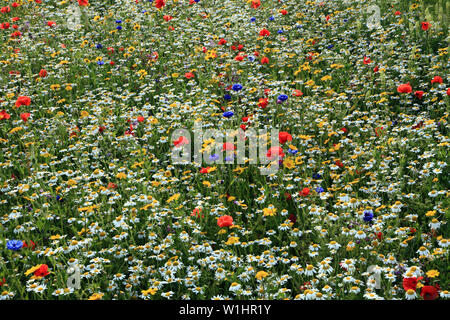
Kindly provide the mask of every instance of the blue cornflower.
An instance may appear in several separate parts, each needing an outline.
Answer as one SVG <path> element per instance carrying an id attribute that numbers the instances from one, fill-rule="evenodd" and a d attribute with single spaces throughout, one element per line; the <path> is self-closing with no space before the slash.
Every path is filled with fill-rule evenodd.
<path id="1" fill-rule="evenodd" d="M 231 96 L 229 94 L 225 94 L 224 97 L 225 100 L 231 100 Z"/>
<path id="2" fill-rule="evenodd" d="M 219 160 L 219 155 L 215 154 L 213 154 L 209 156 L 209 160 L 211 161 L 215 161 Z"/>
<path id="3" fill-rule="evenodd" d="M 329 44 L 327 48 L 330 49 L 334 47 L 333 43 L 332 45 L 331 43 L 330 46 Z"/>
<path id="4" fill-rule="evenodd" d="M 283 29 L 282 31 L 281 29 L 277 31 L 278 34 L 282 34 L 283 33 Z"/>
<path id="5" fill-rule="evenodd" d="M 230 156 L 226 156 L 225 159 L 226 162 L 230 162 L 234 160 L 234 155 Z"/>
<path id="6" fill-rule="evenodd" d="M 7 249 L 15 251 L 17 251 L 21 249 L 23 245 L 23 242 L 20 240 L 9 240 L 7 243 Z"/>
<path id="7" fill-rule="evenodd" d="M 57 195 L 56 198 L 57 201 L 62 202 L 64 201 L 60 195 Z"/>
<path id="8" fill-rule="evenodd" d="M 321 175 L 317 173 L 315 174 L 313 174 L 313 179 L 320 179 L 321 177 Z"/>
<path id="9" fill-rule="evenodd" d="M 104 63 L 104 61 L 102 60 L 100 60 L 96 63 L 99 65 L 103 65 Z"/>
<path id="10" fill-rule="evenodd" d="M 115 22 L 119 24 L 122 23 L 122 20 L 116 20 Z"/>
<path id="11" fill-rule="evenodd" d="M 248 59 L 252 62 L 256 59 L 252 56 L 248 56 Z"/>
<path id="12" fill-rule="evenodd" d="M 295 149 L 296 150 L 290 149 L 288 149 L 288 152 L 294 155 L 299 151 Z"/>
<path id="13" fill-rule="evenodd" d="M 365 212 L 364 210 L 364 215 L 363 220 L 366 222 L 371 222 L 374 216 L 373 212 L 370 210 L 366 210 Z"/>
<path id="14" fill-rule="evenodd" d="M 227 111 L 223 113 L 223 116 L 227 118 L 229 118 L 235 114 L 231 111 Z"/>
<path id="15" fill-rule="evenodd" d="M 253 16 L 250 20 L 251 22 L 255 22 L 256 20 L 255 16 L 254 18 Z"/>
<path id="16" fill-rule="evenodd" d="M 275 20 L 275 19 L 272 15 L 270 18 L 269 16 L 269 21 L 271 21 Z"/>
<path id="17" fill-rule="evenodd" d="M 97 49 L 101 49 L 104 47 L 100 44 L 97 44 L 96 47 Z"/>
<path id="18" fill-rule="evenodd" d="M 278 96 L 278 100 L 283 101 L 287 100 L 288 98 L 288 96 L 284 94 Z"/>
<path id="19" fill-rule="evenodd" d="M 118 30 L 122 30 L 122 25 L 121 27 L 120 25 L 115 28 Z"/>
<path id="20" fill-rule="evenodd" d="M 235 84 L 232 86 L 232 90 L 235 91 L 239 91 L 243 88 L 241 84 Z"/>
<path id="21" fill-rule="evenodd" d="M 316 190 L 316 192 L 320 194 L 320 193 L 324 192 L 324 188 L 320 187 L 317 187 Z"/>

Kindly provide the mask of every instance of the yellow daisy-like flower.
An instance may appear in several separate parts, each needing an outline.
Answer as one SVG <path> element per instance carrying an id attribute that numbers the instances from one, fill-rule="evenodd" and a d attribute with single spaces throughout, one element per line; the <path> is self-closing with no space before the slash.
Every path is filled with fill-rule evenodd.
<path id="1" fill-rule="evenodd" d="M 117 174 L 116 177 L 118 179 L 125 179 L 127 176 L 125 173 L 121 172 Z"/>
<path id="2" fill-rule="evenodd" d="M 12 129 L 9 131 L 9 134 L 12 134 L 23 129 L 22 127 L 16 127 Z"/>
<path id="3" fill-rule="evenodd" d="M 178 193 L 173 195 L 165 202 L 169 203 L 173 201 L 175 201 L 179 199 L 180 195 L 180 193 Z"/>
<path id="4" fill-rule="evenodd" d="M 256 279 L 261 280 L 269 275 L 268 274 L 268 273 L 264 271 L 259 271 L 255 276 Z"/>
<path id="5" fill-rule="evenodd" d="M 239 237 L 229 237 L 226 243 L 224 244 L 228 245 L 232 245 L 239 242 Z"/>
<path id="6" fill-rule="evenodd" d="M 271 206 L 267 207 L 269 208 L 264 208 L 263 211 L 263 215 L 266 216 L 272 216 L 276 215 L 276 208 L 271 205 Z"/>
<path id="7" fill-rule="evenodd" d="M 426 275 L 430 278 L 438 277 L 440 273 L 438 272 L 440 271 L 435 270 L 431 270 L 427 272 Z"/>
<path id="8" fill-rule="evenodd" d="M 283 166 L 289 169 L 291 169 L 295 168 L 295 164 L 293 159 L 290 157 L 286 158 L 283 162 Z"/>
<path id="9" fill-rule="evenodd" d="M 155 288 L 150 288 L 147 290 L 143 290 L 141 291 L 144 296 L 146 296 L 150 294 L 150 295 L 154 295 L 157 291 L 159 289 Z"/>
<path id="10" fill-rule="evenodd" d="M 70 178 L 67 182 L 67 183 L 69 186 L 73 186 L 77 184 L 77 182 L 75 180 L 71 179 Z"/>
<path id="11" fill-rule="evenodd" d="M 95 293 L 89 297 L 88 300 L 98 300 L 102 299 L 102 298 L 104 294 L 102 293 Z"/>

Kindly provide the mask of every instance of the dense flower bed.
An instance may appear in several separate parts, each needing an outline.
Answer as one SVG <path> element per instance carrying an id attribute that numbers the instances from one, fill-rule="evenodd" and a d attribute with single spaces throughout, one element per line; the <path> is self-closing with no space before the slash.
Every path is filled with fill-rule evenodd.
<path id="1" fill-rule="evenodd" d="M 447 1 L 380 1 L 226 0 L 74 1 L 24 0 L 2 2 L 0 13 L 1 63 L 0 95 L 0 299 L 444 299 L 450 297 L 448 272 L 449 218 L 448 118 L 450 106 Z M 203 127 L 235 133 L 235 139 L 244 139 L 248 130 L 277 129 L 279 144 L 262 155 L 280 161 L 277 173 L 261 175 L 260 164 L 234 162 L 237 142 L 219 145 L 217 137 L 203 140 L 201 147 L 211 162 L 176 164 L 170 159 L 173 148 L 190 144 L 188 137 L 171 138 L 175 129 L 186 128 L 192 133 L 200 122 Z M 232 155 L 222 164 L 211 150 L 217 146 Z"/>

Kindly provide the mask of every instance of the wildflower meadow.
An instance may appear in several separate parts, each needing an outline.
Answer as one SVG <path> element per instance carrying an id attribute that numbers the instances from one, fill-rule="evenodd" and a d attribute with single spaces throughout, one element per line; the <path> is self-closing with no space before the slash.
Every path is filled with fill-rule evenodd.
<path id="1" fill-rule="evenodd" d="M 0 0 L 0 300 L 340 300 L 441 300 L 450 298 L 449 255 L 449 114 L 450 110 L 449 41 L 450 0 L 322 0 Z"/>

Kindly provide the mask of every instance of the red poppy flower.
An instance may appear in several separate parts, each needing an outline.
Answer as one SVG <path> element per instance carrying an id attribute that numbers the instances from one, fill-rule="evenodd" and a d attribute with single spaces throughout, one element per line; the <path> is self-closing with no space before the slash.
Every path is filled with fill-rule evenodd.
<path id="1" fill-rule="evenodd" d="M 285 196 L 286 200 L 291 200 L 292 198 L 291 194 L 287 192 L 286 191 Z"/>
<path id="2" fill-rule="evenodd" d="M 47 24 L 50 28 L 51 27 L 57 24 L 53 21 L 48 21 Z"/>
<path id="3" fill-rule="evenodd" d="M 424 92 L 422 91 L 415 91 L 414 95 L 419 99 L 422 99 Z"/>
<path id="4" fill-rule="evenodd" d="M 223 227 L 228 227 L 232 225 L 233 225 L 233 219 L 232 217 L 228 215 L 224 215 L 219 218 L 217 222 L 218 226 L 222 228 Z"/>
<path id="5" fill-rule="evenodd" d="M 281 11 L 280 9 L 280 13 L 283 15 L 287 15 L 288 11 L 287 13 L 287 10 L 282 9 Z"/>
<path id="6" fill-rule="evenodd" d="M 379 70 L 379 67 L 377 66 L 375 67 L 374 67 L 373 71 L 376 72 L 380 71 Z"/>
<path id="7" fill-rule="evenodd" d="M 382 234 L 383 233 L 380 232 L 376 233 L 376 236 L 379 241 L 383 240 L 382 239 Z"/>
<path id="8" fill-rule="evenodd" d="M 201 215 L 200 214 L 202 210 L 202 208 L 196 208 L 192 211 L 191 216 L 197 216 L 198 218 L 202 217 L 200 218 L 204 218 L 204 215 L 199 216 Z"/>
<path id="9" fill-rule="evenodd" d="M 221 38 L 218 43 L 220 45 L 225 45 L 227 42 L 225 39 Z"/>
<path id="10" fill-rule="evenodd" d="M 47 76 L 48 73 L 47 72 L 45 69 L 41 69 L 39 73 L 39 77 L 43 78 Z"/>
<path id="11" fill-rule="evenodd" d="M 264 56 L 261 60 L 261 64 L 268 64 L 269 62 L 269 58 L 265 57 Z"/>
<path id="12" fill-rule="evenodd" d="M 407 84 L 402 84 L 398 86 L 397 91 L 397 92 L 402 93 L 410 93 L 412 92 L 412 88 L 410 84 L 409 85 L 409 81 Z"/>
<path id="13" fill-rule="evenodd" d="M 239 55 L 235 57 L 235 60 L 237 61 L 241 61 L 245 58 L 243 56 Z"/>
<path id="14" fill-rule="evenodd" d="M 30 247 L 33 251 L 36 246 L 36 243 L 34 241 L 30 240 L 28 245 L 24 240 L 23 243 L 22 247 L 24 248 L 29 247 Z"/>
<path id="15" fill-rule="evenodd" d="M 39 268 L 39 269 L 34 272 L 34 275 L 40 277 L 44 277 L 49 274 L 48 270 L 48 266 L 46 264 L 42 264 Z"/>
<path id="16" fill-rule="evenodd" d="M 240 127 L 243 131 L 245 131 L 247 127 L 243 124 L 241 124 Z"/>
<path id="17" fill-rule="evenodd" d="M 185 73 L 185 77 L 188 79 L 190 79 L 194 77 L 194 74 L 190 72 L 186 72 L 188 73 Z"/>
<path id="18" fill-rule="evenodd" d="M 420 294 L 424 300 L 435 300 L 439 295 L 438 290 L 436 287 L 427 285 L 429 286 L 423 286 Z"/>
<path id="19" fill-rule="evenodd" d="M 233 143 L 227 142 L 222 144 L 224 145 L 223 146 L 222 151 L 224 151 L 235 150 L 236 148 L 236 147 Z"/>
<path id="20" fill-rule="evenodd" d="M 184 145 L 189 143 L 189 142 L 187 138 L 183 136 L 181 136 L 176 140 L 174 141 L 174 145 L 177 146 L 179 146 Z"/>
<path id="21" fill-rule="evenodd" d="M 396 16 L 401 15 L 401 12 L 397 10 L 395 13 Z"/>
<path id="22" fill-rule="evenodd" d="M 448 88 L 447 91 L 447 95 L 450 96 L 450 88 Z"/>
<path id="23" fill-rule="evenodd" d="M 89 4 L 88 0 L 78 0 L 79 5 L 81 6 L 85 6 L 89 5 Z"/>
<path id="24" fill-rule="evenodd" d="M 20 117 L 24 122 L 28 122 L 27 121 L 31 114 L 29 113 L 22 113 L 21 112 Z"/>
<path id="25" fill-rule="evenodd" d="M 279 142 L 282 144 L 286 143 L 288 141 L 292 141 L 292 136 L 287 132 L 279 132 Z"/>
<path id="26" fill-rule="evenodd" d="M 431 83 L 437 83 L 441 84 L 443 83 L 443 79 L 439 76 L 435 76 L 431 81 Z"/>
<path id="27" fill-rule="evenodd" d="M 260 8 L 261 3 L 260 0 L 252 0 L 251 5 L 252 8 L 257 9 L 259 6 Z"/>
<path id="28" fill-rule="evenodd" d="M 0 111 L 0 120 L 4 120 L 3 119 L 5 120 L 10 119 L 10 114 L 8 114 L 5 110 L 1 110 L 3 111 Z"/>
<path id="29" fill-rule="evenodd" d="M 23 105 L 29 106 L 31 102 L 31 99 L 29 97 L 25 96 L 19 96 L 17 99 L 17 100 L 15 104 L 16 107 L 19 107 Z"/>
<path id="30" fill-rule="evenodd" d="M 144 120 L 146 119 L 142 116 L 138 116 L 140 117 L 137 117 L 137 121 L 140 122 L 146 121 Z"/>
<path id="31" fill-rule="evenodd" d="M 431 24 L 428 22 L 422 22 L 421 25 L 422 30 L 426 31 L 427 30 L 430 28 Z"/>
<path id="32" fill-rule="evenodd" d="M 173 17 L 169 15 L 164 15 L 163 18 L 166 22 L 171 20 L 172 18 L 173 20 Z"/>
<path id="33" fill-rule="evenodd" d="M 338 167 L 343 168 L 344 167 L 343 163 L 339 160 L 335 161 L 335 163 Z"/>
<path id="34" fill-rule="evenodd" d="M 266 98 L 260 98 L 258 104 L 258 106 L 264 109 L 266 106 L 267 108 L 268 103 L 268 99 Z"/>
<path id="35" fill-rule="evenodd" d="M 301 90 L 295 89 L 293 93 L 294 96 L 298 97 L 303 95 L 303 92 Z"/>
<path id="36" fill-rule="evenodd" d="M 411 289 L 415 291 L 417 286 L 418 280 L 416 277 L 412 277 L 410 278 L 404 278 L 403 281 L 403 287 L 405 291 L 407 291 Z"/>
<path id="37" fill-rule="evenodd" d="M 211 168 L 209 167 L 203 168 L 203 166 L 200 170 L 200 173 L 208 173 L 208 170 Z"/>
<path id="38" fill-rule="evenodd" d="M 117 184 L 113 183 L 114 182 L 109 182 L 107 188 L 109 189 L 113 189 L 117 188 Z"/>
<path id="39" fill-rule="evenodd" d="M 267 153 L 266 154 L 267 158 L 268 158 L 271 160 L 273 160 L 277 158 L 283 158 L 285 155 L 282 148 L 278 146 L 274 146 L 276 147 L 271 147 Z"/>
<path id="40" fill-rule="evenodd" d="M 155 7 L 159 9 L 163 8 L 165 5 L 165 1 L 163 0 L 155 0 Z"/>
<path id="41" fill-rule="evenodd" d="M 372 62 L 370 58 L 366 57 L 364 57 L 363 62 L 365 65 L 370 64 Z"/>
<path id="42" fill-rule="evenodd" d="M 302 189 L 303 190 L 299 192 L 300 197 L 301 196 L 305 196 L 309 195 L 310 191 L 310 189 L 306 187 Z"/>
<path id="43" fill-rule="evenodd" d="M 261 36 L 269 36 L 270 34 L 270 32 L 266 29 L 265 28 L 263 29 L 259 32 L 260 37 Z"/>

